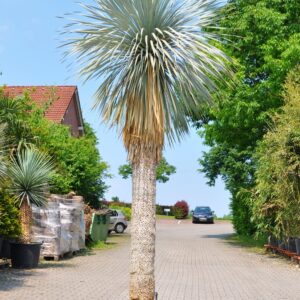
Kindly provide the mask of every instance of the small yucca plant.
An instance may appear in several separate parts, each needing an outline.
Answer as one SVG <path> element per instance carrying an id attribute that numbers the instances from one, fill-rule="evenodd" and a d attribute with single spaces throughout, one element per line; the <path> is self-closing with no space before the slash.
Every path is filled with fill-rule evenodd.
<path id="1" fill-rule="evenodd" d="M 32 212 L 31 205 L 33 204 L 39 207 L 47 206 L 47 198 L 49 191 L 49 187 L 50 177 L 54 167 L 52 160 L 47 154 L 43 153 L 32 147 L 27 147 L 24 149 L 20 149 L 11 157 L 11 161 L 8 167 L 8 176 L 11 182 L 11 192 L 15 197 L 20 209 L 21 213 L 22 241 L 26 243 L 31 243 L 31 230 Z"/>

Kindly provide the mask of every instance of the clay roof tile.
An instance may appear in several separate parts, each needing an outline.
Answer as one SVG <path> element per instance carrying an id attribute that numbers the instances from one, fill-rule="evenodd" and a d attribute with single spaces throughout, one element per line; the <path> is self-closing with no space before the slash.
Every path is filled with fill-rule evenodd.
<path id="1" fill-rule="evenodd" d="M 45 117 L 50 120 L 59 123 L 61 123 L 77 88 L 76 86 L 6 86 L 4 90 L 10 97 L 16 97 L 22 95 L 26 91 L 30 94 L 31 98 L 37 105 L 42 106 L 48 103 L 50 104 L 48 109 L 46 110 Z"/>

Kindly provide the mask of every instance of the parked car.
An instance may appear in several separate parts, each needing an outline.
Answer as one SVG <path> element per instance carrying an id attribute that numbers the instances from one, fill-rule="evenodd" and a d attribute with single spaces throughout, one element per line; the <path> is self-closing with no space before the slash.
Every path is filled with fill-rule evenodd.
<path id="1" fill-rule="evenodd" d="M 198 206 L 200 207 L 196 207 L 194 211 L 192 213 L 192 222 L 195 223 L 200 223 L 202 222 L 214 224 L 214 217 L 213 212 L 210 207 L 206 206 Z"/>
<path id="2" fill-rule="evenodd" d="M 110 216 L 109 233 L 113 231 L 120 234 L 124 232 L 126 229 L 128 225 L 128 224 L 124 215 L 121 210 L 111 210 L 109 214 Z"/>

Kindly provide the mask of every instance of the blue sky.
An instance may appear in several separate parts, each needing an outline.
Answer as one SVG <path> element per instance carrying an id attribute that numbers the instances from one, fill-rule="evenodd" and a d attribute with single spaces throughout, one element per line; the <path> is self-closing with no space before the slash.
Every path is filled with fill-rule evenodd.
<path id="1" fill-rule="evenodd" d="M 81 8 L 72 0 L 62 0 L 58 1 L 48 0 L 1 0 L 0 21 L 0 70 L 3 74 L 0 78 L 0 84 L 15 85 L 78 85 L 84 118 L 90 123 L 96 131 L 99 139 L 99 148 L 103 159 L 109 163 L 113 178 L 107 181 L 110 188 L 106 194 L 107 199 L 116 196 L 125 201 L 131 201 L 131 180 L 123 180 L 118 174 L 118 167 L 126 162 L 126 154 L 121 140 L 116 132 L 108 129 L 105 125 L 101 124 L 100 116 L 96 112 L 91 110 L 93 102 L 93 94 L 100 82 L 93 81 L 83 85 L 81 80 L 67 70 L 67 66 L 61 62 L 62 52 L 58 47 L 59 43 L 59 36 L 58 32 L 62 27 L 64 22 L 56 17 Z M 199 167 L 198 160 L 207 148 L 203 145 L 195 130 L 191 130 L 191 134 L 173 148 L 166 147 L 164 154 L 170 164 L 177 166 L 177 173 L 173 175 L 168 183 L 157 185 L 157 203 L 164 204 L 173 204 L 178 200 L 186 200 L 192 208 L 198 205 L 209 205 L 221 216 L 229 212 L 229 193 L 225 191 L 223 182 L 218 181 L 215 187 L 207 187 L 205 177 L 197 171 Z M 92 1 L 86 0 L 86 4 Z"/>

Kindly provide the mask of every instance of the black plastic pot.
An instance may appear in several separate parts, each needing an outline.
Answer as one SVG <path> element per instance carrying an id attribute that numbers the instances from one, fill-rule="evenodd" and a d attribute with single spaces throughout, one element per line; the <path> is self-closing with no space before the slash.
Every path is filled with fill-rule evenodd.
<path id="1" fill-rule="evenodd" d="M 273 236 L 269 236 L 268 239 L 268 244 L 275 247 L 278 247 L 278 240 Z"/>
<path id="2" fill-rule="evenodd" d="M 286 242 L 281 240 L 281 241 L 278 242 L 278 245 L 281 250 L 287 250 L 287 243 Z"/>
<path id="3" fill-rule="evenodd" d="M 289 238 L 288 241 L 288 251 L 295 253 L 296 251 L 296 243 L 294 238 Z"/>
<path id="4" fill-rule="evenodd" d="M 10 259 L 11 257 L 11 248 L 10 244 L 11 242 L 15 242 L 15 239 L 8 239 L 4 238 L 2 244 L 2 248 L 0 252 L 0 258 Z"/>
<path id="5" fill-rule="evenodd" d="M 11 243 L 11 260 L 12 266 L 13 268 L 22 269 L 30 269 L 38 267 L 39 259 L 40 255 L 41 243 L 32 243 L 28 244 L 18 243 Z"/>
<path id="6" fill-rule="evenodd" d="M 4 237 L 0 236 L 0 256 L 2 252 L 2 250 L 3 238 Z"/>
<path id="7" fill-rule="evenodd" d="M 296 238 L 295 241 L 296 247 L 296 251 L 297 255 L 299 255 L 300 257 L 300 238 Z"/>

